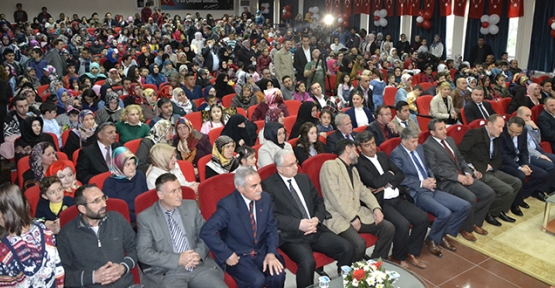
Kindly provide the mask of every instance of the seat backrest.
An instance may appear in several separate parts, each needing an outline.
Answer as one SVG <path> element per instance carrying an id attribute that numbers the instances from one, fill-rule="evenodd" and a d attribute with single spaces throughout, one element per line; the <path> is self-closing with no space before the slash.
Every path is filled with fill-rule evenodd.
<path id="1" fill-rule="evenodd" d="M 428 124 L 432 119 L 432 117 L 430 116 L 423 116 L 417 115 L 417 120 L 419 127 L 421 131 L 425 131 L 428 130 Z"/>
<path id="2" fill-rule="evenodd" d="M 421 96 L 416 99 L 416 103 L 418 110 L 419 114 L 425 115 L 429 115 L 430 113 L 430 105 L 431 101 L 434 96 L 426 95 L 425 96 Z"/>
<path id="3" fill-rule="evenodd" d="M 246 118 L 247 117 L 247 113 L 243 108 L 237 107 L 236 107 L 237 113 L 242 115 Z"/>
<path id="4" fill-rule="evenodd" d="M 221 174 L 210 178 L 205 181 L 201 182 L 198 188 L 199 201 L 199 205 L 202 216 L 203 215 L 204 219 L 208 220 L 216 210 L 218 201 L 233 192 L 235 188 L 233 179 L 235 174 L 229 173 Z"/>
<path id="5" fill-rule="evenodd" d="M 71 133 L 72 130 L 70 129 L 67 130 L 62 133 L 62 144 L 64 148 L 65 146 L 67 141 L 70 133 Z"/>
<path id="6" fill-rule="evenodd" d="M 123 200 L 114 198 L 109 198 L 106 203 L 106 211 L 114 211 L 119 212 L 130 224 L 130 220 L 129 209 L 127 203 Z M 79 212 L 75 204 L 74 206 L 69 207 L 60 213 L 60 229 L 66 224 L 79 215 Z"/>
<path id="7" fill-rule="evenodd" d="M 433 86 L 433 83 L 427 82 L 423 82 L 418 85 L 421 85 L 422 89 L 422 91 L 426 91 L 428 89 Z"/>
<path id="8" fill-rule="evenodd" d="M 265 166 L 262 168 L 258 170 L 258 173 L 261 178 L 262 182 L 264 180 L 276 172 L 277 172 L 277 168 L 276 168 L 275 164 L 272 163 L 272 164 Z"/>
<path id="9" fill-rule="evenodd" d="M 212 156 L 213 155 L 209 154 L 202 157 L 198 160 L 197 164 L 199 179 L 201 183 L 206 180 L 206 164 L 211 160 Z"/>
<path id="10" fill-rule="evenodd" d="M 544 109 L 544 105 L 536 105 L 531 108 L 532 113 L 531 120 L 536 123 L 537 123 L 538 117 L 540 114 Z"/>
<path id="11" fill-rule="evenodd" d="M 232 101 L 236 94 L 234 93 L 230 94 L 228 94 L 224 96 L 223 96 L 222 100 L 221 104 L 222 102 L 223 107 L 228 108 L 231 106 Z"/>
<path id="12" fill-rule="evenodd" d="M 51 136 L 55 146 L 56 151 L 60 151 L 59 142 L 57 135 L 53 133 L 49 132 L 44 132 L 44 133 L 49 135 Z"/>
<path id="13" fill-rule="evenodd" d="M 226 126 L 221 126 L 223 127 L 219 127 L 211 129 L 208 134 L 211 145 L 212 144 L 213 146 L 216 140 L 221 134 L 221 133 L 225 127 Z"/>
<path id="14" fill-rule="evenodd" d="M 401 140 L 398 136 L 397 138 L 394 138 L 387 140 L 384 142 L 379 146 L 380 150 L 387 154 L 389 156 L 392 151 L 400 144 Z"/>
<path id="15" fill-rule="evenodd" d="M 457 125 L 453 125 L 448 128 L 447 129 L 447 135 L 453 138 L 457 146 L 458 145 L 459 145 L 467 131 L 470 130 L 470 127 L 465 125 L 455 124 Z"/>
<path id="16" fill-rule="evenodd" d="M 78 149 L 74 151 L 72 157 L 72 161 L 75 166 L 76 167 L 77 167 L 78 157 L 80 152 L 82 148 L 78 148 Z"/>
<path id="17" fill-rule="evenodd" d="M 193 164 L 191 162 L 184 160 L 177 160 L 177 164 L 178 164 L 185 178 L 188 182 L 196 182 L 196 177 Z"/>
<path id="18" fill-rule="evenodd" d="M 498 107 L 500 107 L 500 111 L 496 111 L 497 113 L 501 115 L 506 114 L 509 106 L 512 100 L 513 99 L 509 97 L 507 98 L 503 98 L 498 101 Z"/>
<path id="19" fill-rule="evenodd" d="M 257 125 L 257 132 L 258 134 L 260 130 L 264 127 L 265 121 L 263 120 L 258 120 L 253 122 Z"/>
<path id="20" fill-rule="evenodd" d="M 284 121 L 284 125 L 283 123 L 288 136 L 290 134 L 293 127 L 296 121 L 297 117 L 298 116 L 287 116 L 289 117 L 285 117 Z"/>
<path id="21" fill-rule="evenodd" d="M 394 106 L 395 104 L 395 98 L 397 90 L 397 88 L 395 87 L 385 87 L 384 92 L 383 101 L 384 99 L 384 105 L 389 106 Z"/>
<path id="22" fill-rule="evenodd" d="M 135 139 L 127 142 L 123 145 L 127 148 L 135 155 L 140 145 L 141 141 L 144 138 L 137 138 L 139 139 Z"/>
<path id="23" fill-rule="evenodd" d="M 483 119 L 477 119 L 468 124 L 468 125 L 471 129 L 478 128 L 482 127 L 483 126 L 487 123 L 487 120 Z"/>
<path id="24" fill-rule="evenodd" d="M 360 126 L 352 130 L 355 131 L 353 132 L 359 133 L 365 130 L 367 130 L 365 129 L 369 126 L 365 125 L 364 126 Z"/>
<path id="25" fill-rule="evenodd" d="M 142 84 L 142 85 L 144 89 L 149 89 L 147 88 L 153 89 L 158 95 L 158 87 L 156 85 L 152 84 Z"/>
<path id="26" fill-rule="evenodd" d="M 23 156 L 17 163 L 17 175 L 19 183 L 20 188 L 23 189 L 24 179 L 23 180 L 23 175 L 26 171 L 30 169 L 29 158 L 29 156 Z"/>
<path id="27" fill-rule="evenodd" d="M 185 115 L 186 118 L 192 123 L 194 128 L 198 131 L 200 131 L 202 127 L 202 122 L 203 124 L 202 118 L 201 111 L 197 111 L 197 112 L 190 113 Z"/>
<path id="28" fill-rule="evenodd" d="M 156 189 L 154 188 L 138 195 L 134 201 L 135 207 L 135 211 L 137 215 L 148 208 L 159 200 Z M 182 195 L 183 199 L 190 200 L 196 200 L 197 196 L 193 189 L 182 185 Z"/>
<path id="29" fill-rule="evenodd" d="M 322 195 L 320 183 L 319 178 L 321 168 L 324 163 L 329 160 L 333 160 L 337 158 L 337 155 L 329 153 L 324 153 L 311 157 L 304 161 L 302 166 L 304 171 L 309 177 L 313 183 L 319 194 Z"/>
<path id="30" fill-rule="evenodd" d="M 102 190 L 103 188 L 104 181 L 109 177 L 111 176 L 111 172 L 107 171 L 109 172 L 104 172 L 96 175 L 91 178 L 90 177 L 89 184 L 95 184 L 98 188 Z"/>
<path id="31" fill-rule="evenodd" d="M 430 132 L 428 131 L 423 131 L 419 133 L 419 138 L 418 142 L 419 144 L 423 144 L 428 138 L 430 136 Z"/>
<path id="32" fill-rule="evenodd" d="M 258 104 L 250 106 L 247 110 L 247 113 L 248 119 L 252 121 L 252 116 L 255 110 L 258 105 Z"/>
<path id="33" fill-rule="evenodd" d="M 293 148 L 296 146 L 296 145 L 298 141 L 298 138 L 294 138 L 287 141 Z"/>
<path id="34" fill-rule="evenodd" d="M 284 103 L 287 107 L 290 114 L 290 116 L 296 116 L 302 103 L 301 101 L 295 100 L 285 100 Z"/>
<path id="35" fill-rule="evenodd" d="M 468 121 L 464 112 L 465 112 L 465 107 L 462 107 L 460 111 L 460 115 L 463 123 L 464 125 L 468 125 Z"/>
<path id="36" fill-rule="evenodd" d="M 24 193 L 25 196 L 29 203 L 31 211 L 31 216 L 34 217 L 36 212 L 36 209 L 41 196 L 40 186 L 39 185 L 35 185 L 33 186 L 28 188 Z"/>

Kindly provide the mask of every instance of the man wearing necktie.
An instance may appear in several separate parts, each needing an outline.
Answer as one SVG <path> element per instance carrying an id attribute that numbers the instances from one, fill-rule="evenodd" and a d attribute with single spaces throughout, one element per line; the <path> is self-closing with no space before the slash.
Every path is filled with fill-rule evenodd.
<path id="1" fill-rule="evenodd" d="M 200 236 L 212 251 L 218 264 L 223 267 L 237 282 L 238 287 L 259 288 L 265 287 L 272 288 L 283 288 L 285 279 L 283 260 L 277 251 L 279 243 L 278 226 L 274 218 L 272 206 L 272 200 L 270 195 L 262 190 L 260 177 L 256 171 L 249 167 L 240 167 L 235 171 L 234 180 L 236 190 L 218 202 L 217 210 L 204 225 L 200 231 Z M 208 284 L 203 287 L 212 287 Z"/>
<path id="2" fill-rule="evenodd" d="M 471 207 L 470 203 L 460 198 L 445 192 L 436 189 L 436 181 L 435 176 L 426 159 L 423 147 L 418 144 L 418 134 L 410 129 L 404 129 L 400 134 L 401 144 L 392 151 L 390 156 L 393 162 L 403 171 L 405 178 L 400 185 L 408 186 L 410 195 L 414 198 L 415 205 L 425 211 L 432 214 L 435 218 L 433 222 L 431 230 L 425 242 L 430 252 L 436 256 L 441 258 L 443 255 L 439 245 L 448 250 L 455 252 L 457 249 L 450 242 L 446 236 L 448 234 L 455 238 L 458 234 L 459 230 L 463 223 L 468 217 Z"/>
<path id="3" fill-rule="evenodd" d="M 422 132 L 421 131 L 417 123 L 410 117 L 410 113 L 409 104 L 405 101 L 398 101 L 395 106 L 396 111 L 396 115 L 391 122 L 394 123 L 397 131 L 399 133 L 406 128 L 410 128 L 418 133 Z"/>
<path id="4" fill-rule="evenodd" d="M 477 86 L 472 92 L 471 96 L 472 100 L 471 102 L 467 102 L 466 106 L 464 108 L 464 114 L 468 123 L 470 123 L 477 119 L 483 119 L 485 120 L 495 113 L 490 103 L 484 100 L 484 91 L 481 86 Z"/>
<path id="5" fill-rule="evenodd" d="M 336 146 L 335 148 L 337 142 L 342 139 L 347 139 L 354 140 L 357 134 L 356 132 L 353 132 L 352 120 L 351 120 L 350 116 L 344 113 L 340 113 L 335 116 L 335 122 L 337 129 L 334 133 L 328 135 L 326 142 L 325 151 L 328 153 L 334 153 Z"/>

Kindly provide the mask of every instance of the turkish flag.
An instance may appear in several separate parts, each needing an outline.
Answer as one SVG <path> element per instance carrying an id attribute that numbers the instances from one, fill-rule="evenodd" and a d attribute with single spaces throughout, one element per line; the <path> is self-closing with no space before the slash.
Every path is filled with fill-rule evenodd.
<path id="1" fill-rule="evenodd" d="M 435 0 L 420 0 L 423 2 L 423 6 L 422 10 L 431 14 L 429 15 L 433 15 L 435 6 Z"/>
<path id="2" fill-rule="evenodd" d="M 162 5 L 167 6 L 175 6 L 175 4 L 173 0 L 162 0 Z"/>
<path id="3" fill-rule="evenodd" d="M 508 6 L 509 4 L 508 11 L 508 16 L 509 18 L 522 17 L 524 14 L 524 5 L 523 0 L 508 0 Z M 541 7 L 537 7 L 540 8 L 541 10 Z"/>
<path id="4" fill-rule="evenodd" d="M 420 11 L 420 0 L 410 0 L 410 12 L 412 16 L 418 16 L 418 12 Z"/>
<path id="5" fill-rule="evenodd" d="M 410 15 L 410 0 L 398 0 L 397 3 L 398 4 L 397 8 L 397 12 L 398 16 L 409 15 Z"/>
<path id="6" fill-rule="evenodd" d="M 465 16 L 466 6 L 467 0 L 454 0 L 453 9 L 453 14 L 456 16 L 460 16 L 464 17 Z"/>
<path id="7" fill-rule="evenodd" d="M 333 4 L 333 13 L 336 14 L 342 13 L 341 2 L 340 0 L 332 0 L 334 1 Z"/>
<path id="8" fill-rule="evenodd" d="M 440 16 L 448 16 L 452 14 L 452 4 L 453 0 L 441 0 L 439 1 L 440 9 Z"/>
<path id="9" fill-rule="evenodd" d="M 325 6 L 326 12 L 327 14 L 331 14 L 332 12 L 332 1 L 334 0 L 325 0 Z"/>
<path id="10" fill-rule="evenodd" d="M 354 0 L 345 0 L 343 9 L 343 13 L 348 16 L 350 16 L 352 13 L 352 1 Z"/>
<path id="11" fill-rule="evenodd" d="M 354 14 L 357 15 L 361 14 L 362 12 L 362 0 L 354 0 Z"/>
<path id="12" fill-rule="evenodd" d="M 503 2 L 505 1 L 501 0 L 488 0 L 488 14 L 491 15 L 496 14 L 500 16 L 501 16 L 502 12 Z"/>
<path id="13" fill-rule="evenodd" d="M 395 10 L 394 8 L 395 6 L 394 0 L 385 0 L 384 6 L 384 10 L 385 8 L 387 12 L 387 17 L 391 17 L 394 16 Z"/>
<path id="14" fill-rule="evenodd" d="M 363 7 L 362 13 L 366 14 L 370 14 L 371 7 L 370 2 L 370 0 L 362 0 L 362 9 Z"/>
<path id="15" fill-rule="evenodd" d="M 485 1 L 483 0 L 470 0 L 470 4 L 468 16 L 469 18 L 480 19 L 484 14 Z"/>

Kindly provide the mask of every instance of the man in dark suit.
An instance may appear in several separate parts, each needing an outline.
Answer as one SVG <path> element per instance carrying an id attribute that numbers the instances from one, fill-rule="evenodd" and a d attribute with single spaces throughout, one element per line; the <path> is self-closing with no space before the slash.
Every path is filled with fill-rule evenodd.
<path id="1" fill-rule="evenodd" d="M 474 177 L 474 172 L 468 166 L 457 147 L 453 138 L 447 136 L 446 126 L 443 120 L 435 118 L 429 122 L 428 127 L 431 134 L 423 145 L 425 154 L 430 167 L 438 181 L 438 186 L 441 190 L 451 194 L 467 201 L 472 207 L 468 217 L 461 227 L 460 233 L 467 241 L 476 241 L 473 231 L 481 235 L 486 235 L 489 233 L 482 226 L 490 206 L 494 199 L 495 193 L 493 189 L 480 181 L 475 181 Z"/>
<path id="2" fill-rule="evenodd" d="M 310 39 L 308 35 L 303 35 L 301 43 L 302 43 L 301 47 L 297 49 L 294 54 L 294 59 L 293 64 L 295 69 L 297 73 L 296 80 L 302 82 L 306 82 L 306 77 L 304 77 L 304 71 L 306 64 L 312 60 L 312 50 L 313 50 L 310 46 Z"/>
<path id="3" fill-rule="evenodd" d="M 111 122 L 105 122 L 98 126 L 96 130 L 97 136 L 97 143 L 94 143 L 84 148 L 79 152 L 79 156 L 76 167 L 77 179 L 84 184 L 88 183 L 93 176 L 109 171 L 109 167 L 111 164 L 111 156 L 114 149 L 121 146 L 121 144 L 116 142 L 116 131 L 115 124 Z"/>
<path id="4" fill-rule="evenodd" d="M 402 170 L 397 167 L 384 152 L 377 152 L 377 147 L 374 135 L 367 131 L 363 131 L 357 135 L 357 147 L 361 154 L 356 165 L 357 170 L 360 172 L 360 177 L 363 184 L 371 189 L 383 210 L 384 218 L 390 222 L 395 226 L 395 232 L 393 240 L 393 250 L 389 260 L 394 262 L 403 267 L 408 268 L 406 261 L 419 268 L 426 268 L 425 262 L 419 259 L 430 220 L 427 214 L 413 204 L 406 200 L 405 189 L 400 185 L 404 178 L 404 174 Z"/>
<path id="5" fill-rule="evenodd" d="M 490 45 L 486 44 L 485 43 L 485 39 L 482 35 L 478 39 L 478 43 L 476 46 L 472 47 L 469 59 L 469 61 L 474 67 L 475 63 L 481 63 L 485 62 L 488 55 L 492 55 L 494 54 L 492 49 Z"/>
<path id="6" fill-rule="evenodd" d="M 503 163 L 500 170 L 510 175 L 519 178 L 522 183 L 522 187 L 516 196 L 511 207 L 511 212 L 518 216 L 524 215 L 519 207 L 529 208 L 529 205 L 524 202 L 524 199 L 535 193 L 543 195 L 545 198 L 544 192 L 549 192 L 550 180 L 550 173 L 539 167 L 531 164 L 528 149 L 528 135 L 524 130 L 525 122 L 521 117 L 515 116 L 510 119 L 505 126 L 503 132 L 500 136 L 500 150 L 503 157 Z"/>
<path id="7" fill-rule="evenodd" d="M 473 90 L 471 96 L 473 101 L 467 102 L 464 108 L 464 114 L 468 123 L 470 123 L 477 119 L 487 119 L 491 115 L 495 114 L 495 112 L 488 101 L 485 102 L 483 101 L 484 97 L 484 89 L 480 86 L 476 86 Z"/>
<path id="8" fill-rule="evenodd" d="M 439 245 L 453 252 L 457 251 L 456 247 L 451 244 L 446 236 L 448 234 L 454 237 L 458 235 L 460 227 L 470 213 L 471 205 L 466 201 L 450 194 L 436 189 L 436 182 L 434 175 L 425 157 L 424 149 L 418 143 L 418 134 L 409 128 L 405 128 L 400 134 L 401 144 L 392 151 L 390 156 L 393 162 L 404 172 L 405 178 L 400 184 L 409 187 L 411 197 L 414 198 L 415 205 L 425 211 L 434 215 L 435 219 L 428 237 L 425 241 L 429 251 L 436 256 L 441 258 L 443 255 Z"/>
<path id="9" fill-rule="evenodd" d="M 219 48 L 216 44 L 214 40 L 210 39 L 206 41 L 206 46 L 202 49 L 201 54 L 202 59 L 199 58 L 203 63 L 202 67 L 207 67 L 211 72 L 218 71 L 219 67 L 214 67 L 215 59 L 213 58 L 219 58 L 217 59 L 216 59 L 218 63 L 222 60 L 219 59 L 220 52 L 219 54 Z"/>
<path id="10" fill-rule="evenodd" d="M 555 151 L 555 98 L 550 97 L 545 100 L 544 105 L 544 111 L 542 111 L 538 117 L 538 127 L 540 128 L 543 140 L 550 142 L 553 151 Z"/>
<path id="11" fill-rule="evenodd" d="M 473 169 L 476 178 L 485 183 L 495 191 L 496 195 L 494 200 L 490 207 L 485 219 L 487 223 L 497 226 L 501 226 L 501 223 L 494 218 L 497 217 L 506 222 L 514 222 L 516 220 L 506 215 L 510 208 L 516 195 L 522 186 L 522 182 L 517 178 L 510 175 L 500 170 L 503 160 L 498 143 L 498 138 L 501 134 L 503 130 L 504 122 L 503 118 L 497 114 L 493 114 L 488 119 L 487 124 L 483 127 L 469 130 L 465 135 L 458 147 L 460 152 L 467 162 L 469 167 Z"/>
<path id="12" fill-rule="evenodd" d="M 336 144 L 339 140 L 347 138 L 354 141 L 357 134 L 356 132 L 353 132 L 352 123 L 351 119 L 349 115 L 343 113 L 339 113 L 335 118 L 335 122 L 337 129 L 335 132 L 327 136 L 325 150 L 329 153 L 334 153 Z"/>
<path id="13" fill-rule="evenodd" d="M 329 230 L 323 223 L 326 216 L 326 211 L 323 198 L 319 196 L 317 191 L 307 174 L 297 174 L 297 162 L 294 153 L 286 150 L 279 150 L 274 157 L 274 162 L 278 171 L 262 182 L 263 190 L 269 193 L 273 200 L 274 214 L 280 232 L 280 249 L 288 255 L 298 266 L 296 277 L 297 287 L 306 287 L 313 284 L 315 263 L 312 252 L 315 251 L 323 253 L 337 260 L 338 272 L 343 265 L 349 266 L 353 262 L 354 252 L 352 245 L 346 240 Z"/>
<path id="14" fill-rule="evenodd" d="M 279 241 L 277 225 L 273 215 L 272 200 L 269 194 L 263 191 L 260 184 L 261 180 L 257 172 L 248 167 L 241 167 L 235 171 L 234 180 L 236 190 L 229 195 L 219 201 L 217 210 L 204 225 L 200 232 L 200 236 L 212 251 L 219 266 L 226 265 L 225 269 L 235 280 L 239 287 L 261 288 L 266 286 L 270 288 L 279 288 L 284 286 L 285 276 L 282 257 L 277 252 Z"/>
<path id="15" fill-rule="evenodd" d="M 380 145 L 384 142 L 392 138 L 398 137 L 399 135 L 396 129 L 395 123 L 392 122 L 392 114 L 390 108 L 386 106 L 379 106 L 376 110 L 376 120 L 369 124 L 366 130 L 373 134 L 375 137 L 376 145 Z"/>

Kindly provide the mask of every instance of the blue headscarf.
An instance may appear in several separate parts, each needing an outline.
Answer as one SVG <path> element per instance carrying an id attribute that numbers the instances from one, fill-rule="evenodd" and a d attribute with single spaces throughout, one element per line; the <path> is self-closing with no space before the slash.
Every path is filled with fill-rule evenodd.
<path id="1" fill-rule="evenodd" d="M 118 50 L 113 49 L 109 49 L 107 53 L 106 60 L 107 61 L 111 62 L 112 63 L 116 63 L 118 62 L 118 58 L 117 57 L 114 60 L 113 54 L 116 53 L 116 57 L 117 56 L 117 51 Z"/>
<path id="2" fill-rule="evenodd" d="M 72 101 L 71 96 L 66 88 L 60 88 L 56 91 L 57 105 L 57 106 L 65 110 L 70 105 L 72 105 Z M 64 92 L 67 92 L 70 96 L 69 100 L 65 103 L 62 102 L 62 96 Z"/>

